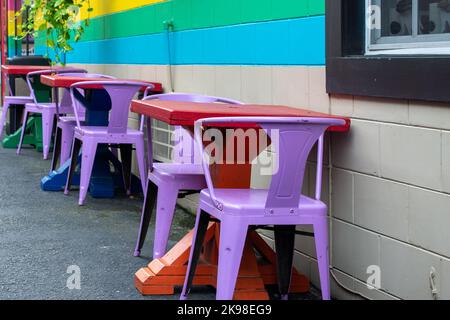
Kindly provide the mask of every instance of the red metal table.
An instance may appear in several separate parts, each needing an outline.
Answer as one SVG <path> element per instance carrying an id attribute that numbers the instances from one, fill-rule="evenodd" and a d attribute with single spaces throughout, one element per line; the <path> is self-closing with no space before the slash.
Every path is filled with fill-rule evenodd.
<path id="1" fill-rule="evenodd" d="M 1 70 L 2 68 L 2 73 L 6 75 L 26 75 L 31 72 L 49 70 L 56 70 L 59 68 L 63 68 L 61 67 L 41 66 L 17 65 L 2 65 Z"/>
<path id="2" fill-rule="evenodd" d="M 137 81 L 146 83 L 150 84 L 154 86 L 153 93 L 161 93 L 163 90 L 161 83 L 151 82 L 142 80 L 130 79 L 116 79 L 94 78 L 68 77 L 60 76 L 56 75 L 41 75 L 41 82 L 46 85 L 51 87 L 62 88 L 69 88 L 73 84 L 78 82 L 95 81 Z M 86 86 L 82 88 L 89 89 L 101 89 L 101 86 Z"/>
<path id="3" fill-rule="evenodd" d="M 332 132 L 347 132 L 350 128 L 350 119 L 314 112 L 308 110 L 283 106 L 265 105 L 236 105 L 181 102 L 155 100 L 151 101 L 142 101 L 134 100 L 131 110 L 136 113 L 173 125 L 183 126 L 192 131 L 195 121 L 202 118 L 219 117 L 254 116 L 299 117 L 332 117 L 346 120 L 346 126 L 328 128 Z M 269 299 L 264 285 L 276 284 L 275 252 L 255 231 L 249 233 L 236 287 L 235 299 Z M 183 286 L 190 249 L 194 232 L 191 231 L 161 259 L 155 260 L 135 273 L 135 286 L 143 295 L 162 294 L 173 294 L 175 286 Z M 205 241 L 205 249 L 194 281 L 194 285 L 208 285 L 215 286 L 216 282 L 217 262 L 217 250 L 219 226 L 215 223 L 211 223 Z M 215 185 L 220 188 L 250 188 L 251 163 L 243 165 L 224 165 L 216 170 L 216 174 L 213 178 Z M 309 291 L 309 280 L 294 270 L 291 288 L 291 292 L 301 293 Z M 265 264 L 259 263 L 255 255 L 255 250 L 261 254 L 266 260 Z"/>
<path id="4" fill-rule="evenodd" d="M 102 152 L 103 148 L 98 148 L 97 155 L 92 176 L 90 189 L 92 196 L 102 198 L 111 198 L 114 194 L 114 179 L 110 176 L 109 163 L 113 157 L 108 151 Z M 111 79 L 99 78 L 92 78 L 68 76 L 67 77 L 54 74 L 40 76 L 41 83 L 55 89 L 62 88 L 68 89 L 71 85 L 79 82 L 102 81 L 136 81 L 146 83 L 155 86 L 151 93 L 161 93 L 163 90 L 161 83 L 138 80 Z M 108 121 L 108 112 L 103 103 L 95 103 L 96 99 L 93 94 L 103 88 L 98 85 L 88 85 L 80 87 L 91 91 L 92 102 L 85 106 L 89 112 L 86 116 L 86 121 L 93 123 L 90 125 L 106 125 Z M 68 161 L 47 176 L 43 177 L 41 181 L 41 188 L 45 191 L 58 191 L 63 189 L 67 177 L 70 161 Z M 54 155 L 52 162 L 52 168 L 56 167 L 57 158 L 54 156 L 58 153 L 54 151 Z M 95 183 L 92 181 L 101 181 L 101 183 Z M 146 87 L 142 87 L 142 91 L 146 89 Z M 57 96 L 55 91 L 55 98 Z"/>

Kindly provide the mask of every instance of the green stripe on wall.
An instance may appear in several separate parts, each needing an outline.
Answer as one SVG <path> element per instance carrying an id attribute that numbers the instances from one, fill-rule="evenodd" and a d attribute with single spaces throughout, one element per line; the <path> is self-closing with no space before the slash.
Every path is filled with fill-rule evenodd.
<path id="1" fill-rule="evenodd" d="M 248 23 L 284 19 L 297 18 L 324 14 L 325 8 L 325 0 L 173 0 L 127 11 L 91 19 L 91 24 L 87 29 L 81 41 L 88 41 L 127 37 L 149 34 L 159 33 L 164 31 L 163 21 L 173 19 L 176 31 L 215 27 Z"/>

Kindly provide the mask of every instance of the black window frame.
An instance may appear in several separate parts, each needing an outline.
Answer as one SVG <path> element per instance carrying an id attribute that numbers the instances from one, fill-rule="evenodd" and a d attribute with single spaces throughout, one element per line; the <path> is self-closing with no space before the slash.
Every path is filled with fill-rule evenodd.
<path id="1" fill-rule="evenodd" d="M 331 94 L 345 94 L 359 96 L 379 97 L 442 102 L 450 102 L 450 55 L 398 55 L 364 56 L 365 46 L 365 16 L 366 0 L 326 0 L 326 54 L 327 92 Z"/>

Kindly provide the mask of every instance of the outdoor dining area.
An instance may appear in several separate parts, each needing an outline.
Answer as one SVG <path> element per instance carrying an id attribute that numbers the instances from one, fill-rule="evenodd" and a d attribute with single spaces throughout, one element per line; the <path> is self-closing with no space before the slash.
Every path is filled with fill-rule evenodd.
<path id="1" fill-rule="evenodd" d="M 49 193 L 67 203 L 65 207 L 92 206 L 96 199 L 105 199 L 134 207 L 139 203 L 141 215 L 139 226 L 130 226 L 137 237 L 135 248 L 129 247 L 129 261 L 143 256 L 150 257 L 147 264 L 127 275 L 139 293 L 146 296 L 175 296 L 186 300 L 195 288 L 208 286 L 216 289 L 215 297 L 219 300 L 269 300 L 267 286 L 277 286 L 278 299 L 289 300 L 289 294 L 309 293 L 310 280 L 293 268 L 294 250 L 298 226 L 311 224 L 320 274 L 320 295 L 325 301 L 330 299 L 328 208 L 321 199 L 323 175 L 324 139 L 328 132 L 344 133 L 350 130 L 350 119 L 287 106 L 250 104 L 226 98 L 190 93 L 168 92 L 154 79 L 123 79 L 104 74 L 94 74 L 83 68 L 50 66 L 47 59 L 35 57 L 40 65 L 2 65 L 2 73 L 10 87 L 3 99 L 1 130 L 4 146 L 15 144 L 17 158 L 26 156 L 41 144 L 42 159 L 33 158 L 49 169 L 33 182 L 40 187 L 42 195 Z M 196 218 L 186 230 L 191 230 L 172 246 L 168 244 L 181 212 L 176 205 L 178 197 L 200 192 Z M 153 125 L 156 120 L 175 127 L 173 142 L 174 147 L 172 163 L 156 161 L 153 154 Z M 250 184 L 252 166 L 267 149 L 271 154 L 271 181 L 267 189 L 253 189 Z M 317 161 L 315 196 L 310 197 L 301 193 L 307 160 L 312 157 Z M 16 79 L 25 80 L 30 96 L 15 96 Z M 274 249 L 260 236 L 259 230 L 272 230 L 276 236 Z M 139 119 L 137 128 L 129 125 L 129 114 L 134 114 Z M 9 114 L 9 135 L 4 131 Z M 118 194 L 126 195 L 116 200 Z"/>

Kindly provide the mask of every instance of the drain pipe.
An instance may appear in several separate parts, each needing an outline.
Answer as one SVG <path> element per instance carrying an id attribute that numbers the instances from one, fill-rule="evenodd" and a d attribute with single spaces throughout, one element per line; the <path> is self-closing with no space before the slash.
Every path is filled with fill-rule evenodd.
<path id="1" fill-rule="evenodd" d="M 173 32 L 174 28 L 174 23 L 172 19 L 171 20 L 167 20 L 163 22 L 164 27 L 166 31 L 167 46 L 168 58 L 168 75 L 171 92 L 174 92 L 173 72 L 172 67 L 172 55 L 170 34 Z"/>

